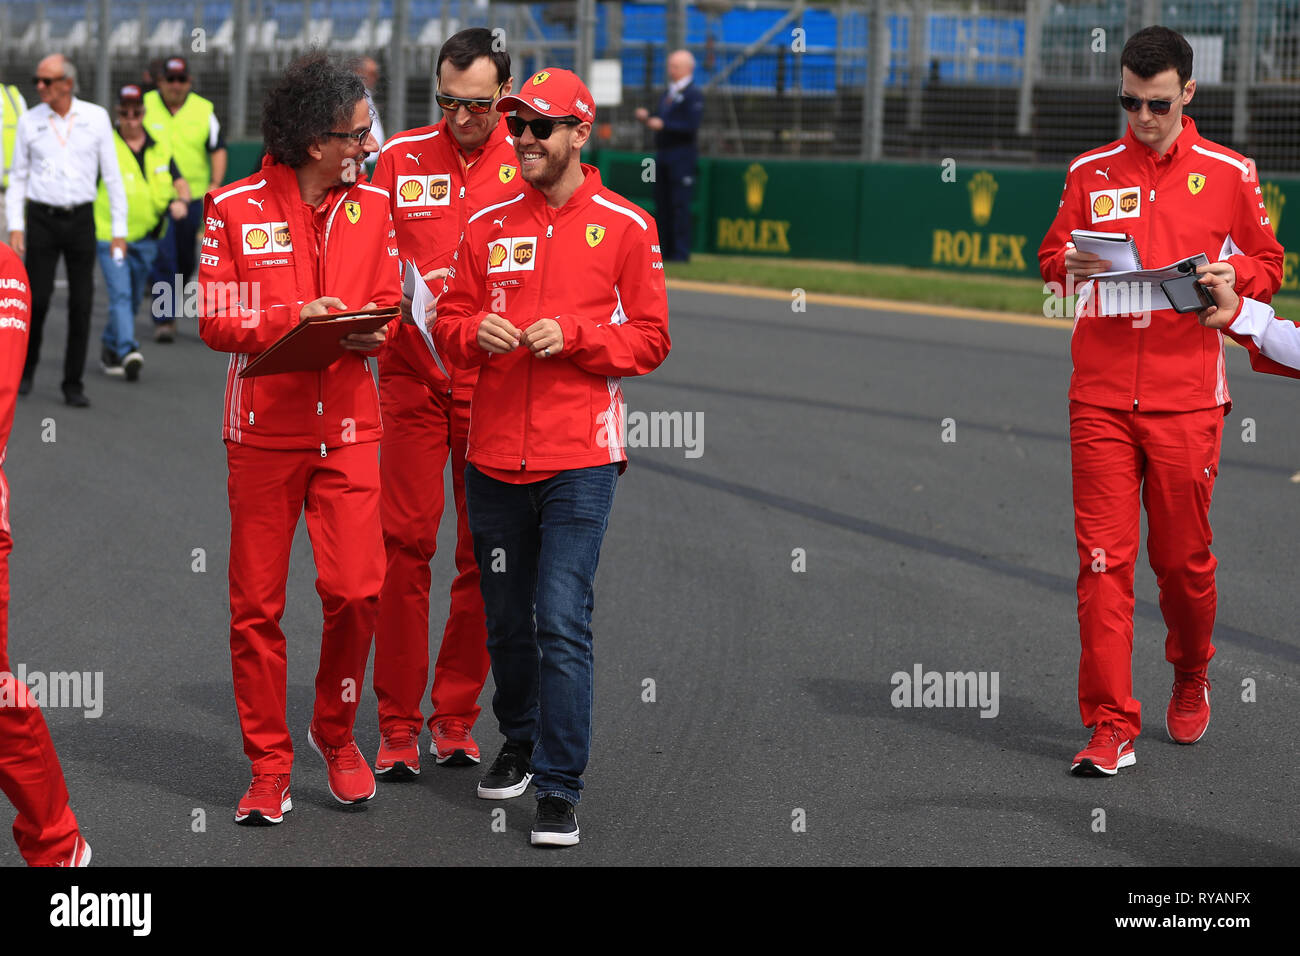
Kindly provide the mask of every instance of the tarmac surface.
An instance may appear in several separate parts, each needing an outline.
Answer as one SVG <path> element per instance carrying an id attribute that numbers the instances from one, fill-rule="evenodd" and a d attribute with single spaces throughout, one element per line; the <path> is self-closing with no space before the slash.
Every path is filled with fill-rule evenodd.
<path id="1" fill-rule="evenodd" d="M 321 617 L 308 538 L 300 525 L 288 584 L 289 723 L 295 734 L 294 809 L 278 828 L 236 827 L 232 808 L 249 781 L 233 699 L 228 648 L 226 463 L 219 431 L 226 358 L 206 348 L 189 319 L 175 345 L 156 345 L 142 316 L 144 375 L 135 385 L 101 375 L 96 364 L 105 300 L 100 287 L 86 379 L 91 409 L 66 408 L 59 393 L 67 288 L 57 290 L 33 393 L 20 401 L 5 466 L 12 492 L 10 660 L 32 672 L 101 672 L 100 716 L 66 705 L 45 711 L 95 865 L 1008 865 L 1300 865 L 1295 743 L 1300 734 L 1300 640 L 1295 623 L 1296 527 L 1300 525 L 1300 382 L 1251 373 L 1244 350 L 1228 350 L 1232 396 L 1212 514 L 1220 563 L 1212 724 L 1197 746 L 1173 745 L 1162 726 L 1171 680 L 1153 575 L 1143 559 L 1138 569 L 1134 677 L 1146 724 L 1134 767 L 1109 780 L 1069 777 L 1069 761 L 1088 740 L 1076 707 L 1077 633 L 1066 392 L 1070 371 L 1068 327 L 1041 328 L 812 303 L 800 314 L 784 299 L 672 291 L 672 355 L 655 374 L 623 382 L 630 412 L 679 412 L 699 429 L 670 447 L 635 447 L 620 483 L 595 586 L 595 736 L 579 818 L 583 842 L 565 851 L 530 848 L 531 795 L 503 803 L 475 798 L 476 768 L 438 768 L 427 755 L 417 782 L 384 784 L 363 811 L 341 810 L 326 789 L 323 763 L 306 745 Z M 916 670 L 997 673 L 997 707 L 894 707 L 894 673 Z M 444 519 L 434 570 L 431 646 L 436 653 L 451 576 L 454 522 Z M 355 734 L 368 759 L 379 745 L 374 696 L 367 682 Z M 475 735 L 488 763 L 499 747 L 488 682 Z M 22 863 L 11 840 L 0 840 L 0 866 Z"/>

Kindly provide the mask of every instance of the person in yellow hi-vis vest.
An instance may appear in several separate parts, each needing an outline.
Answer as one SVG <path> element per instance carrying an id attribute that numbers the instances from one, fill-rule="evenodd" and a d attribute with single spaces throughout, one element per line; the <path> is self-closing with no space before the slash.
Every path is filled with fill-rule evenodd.
<path id="1" fill-rule="evenodd" d="M 204 194 L 224 181 L 227 164 L 226 145 L 211 101 L 193 92 L 187 61 L 178 56 L 166 59 L 158 89 L 145 95 L 144 125 L 155 139 L 168 138 L 175 160 L 189 187 L 191 197 L 186 218 L 174 222 L 159 246 L 158 255 L 149 278 L 151 289 L 161 282 L 167 286 L 167 294 L 154 296 L 155 341 L 172 342 L 177 331 L 174 303 L 186 300 L 184 285 L 195 275 L 197 238 L 202 226 Z"/>
<path id="2" fill-rule="evenodd" d="M 0 144 L 0 196 L 8 188 L 8 171 L 12 162 L 18 119 L 27 109 L 25 100 L 15 85 L 0 85 Z M 7 236 L 7 226 L 2 202 L 0 205 L 0 236 Z"/>
<path id="3" fill-rule="evenodd" d="M 102 340 L 101 364 L 106 374 L 137 381 L 144 361 L 134 334 L 135 314 L 146 292 L 148 277 L 156 259 L 160 239 L 168 230 L 168 214 L 176 222 L 188 216 L 190 189 L 173 158 L 168 139 L 156 140 L 143 126 L 144 107 L 141 87 L 131 84 L 120 89 L 114 143 L 127 201 L 127 247 L 125 256 L 115 255 L 110 242 L 112 236 L 109 196 L 102 182 L 94 206 L 98 255 L 108 291 L 110 315 Z"/>

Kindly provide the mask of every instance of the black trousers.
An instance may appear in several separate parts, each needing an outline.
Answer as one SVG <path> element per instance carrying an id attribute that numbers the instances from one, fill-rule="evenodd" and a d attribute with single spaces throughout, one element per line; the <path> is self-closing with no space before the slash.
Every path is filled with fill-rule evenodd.
<path id="1" fill-rule="evenodd" d="M 663 259 L 668 260 L 684 261 L 689 259 L 692 242 L 691 204 L 693 196 L 697 164 L 697 152 L 690 148 L 663 149 L 657 153 L 655 187 L 655 213 Z"/>
<path id="2" fill-rule="evenodd" d="M 81 392 L 90 330 L 97 248 L 92 204 L 84 204 L 68 214 L 52 211 L 40 204 L 29 202 L 26 207 L 26 247 L 25 264 L 30 278 L 32 299 L 32 323 L 23 378 L 31 378 L 38 364 L 44 323 L 50 303 L 59 255 L 64 257 L 69 287 L 68 327 L 62 386 L 65 392 Z"/>

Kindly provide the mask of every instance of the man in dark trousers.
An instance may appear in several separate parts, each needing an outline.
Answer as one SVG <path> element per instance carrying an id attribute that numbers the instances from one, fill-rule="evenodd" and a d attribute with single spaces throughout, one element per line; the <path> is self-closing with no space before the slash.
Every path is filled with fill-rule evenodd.
<path id="1" fill-rule="evenodd" d="M 637 119 L 655 132 L 656 159 L 655 182 L 655 213 L 665 261 L 688 261 L 691 247 L 691 219 L 690 208 L 695 182 L 698 156 L 697 137 L 704 106 L 703 92 L 693 82 L 695 63 L 692 53 L 683 49 L 671 53 L 667 62 L 669 86 L 654 113 L 640 107 L 636 112 Z"/>

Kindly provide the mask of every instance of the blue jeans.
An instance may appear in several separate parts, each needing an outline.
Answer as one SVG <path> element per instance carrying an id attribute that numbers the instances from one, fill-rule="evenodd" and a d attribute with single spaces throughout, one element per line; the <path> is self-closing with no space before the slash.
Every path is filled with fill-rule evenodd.
<path id="1" fill-rule="evenodd" d="M 125 260 L 118 262 L 112 259 L 110 242 L 97 241 L 99 262 L 106 281 L 108 297 L 108 322 L 102 338 L 103 347 L 111 349 L 119 361 L 139 346 L 134 334 L 135 314 L 148 289 L 147 280 L 157 254 L 158 240 L 145 238 L 128 243 Z"/>
<path id="2" fill-rule="evenodd" d="M 176 284 L 176 274 L 182 275 L 182 284 L 194 277 L 198 262 L 196 249 L 199 234 L 202 230 L 204 202 L 203 196 L 189 202 L 186 217 L 180 220 L 169 218 L 167 231 L 159 241 L 157 258 L 149 276 L 149 289 L 158 283 L 164 283 L 170 291 Z M 162 297 L 160 303 L 162 316 L 154 315 L 156 325 L 182 317 L 173 315 L 175 301 L 185 302 L 187 298 L 183 284 L 178 296 L 173 291 Z"/>
<path id="3" fill-rule="evenodd" d="M 618 477 L 618 464 L 612 464 L 564 471 L 544 481 L 519 486 L 494 480 L 468 464 L 465 473 L 467 508 L 485 606 L 489 650 L 496 687 L 492 707 L 506 740 L 535 747 L 531 760 L 537 797 L 556 796 L 578 804 L 590 748 L 594 669 L 590 623 L 593 607 L 593 583 Z"/>

